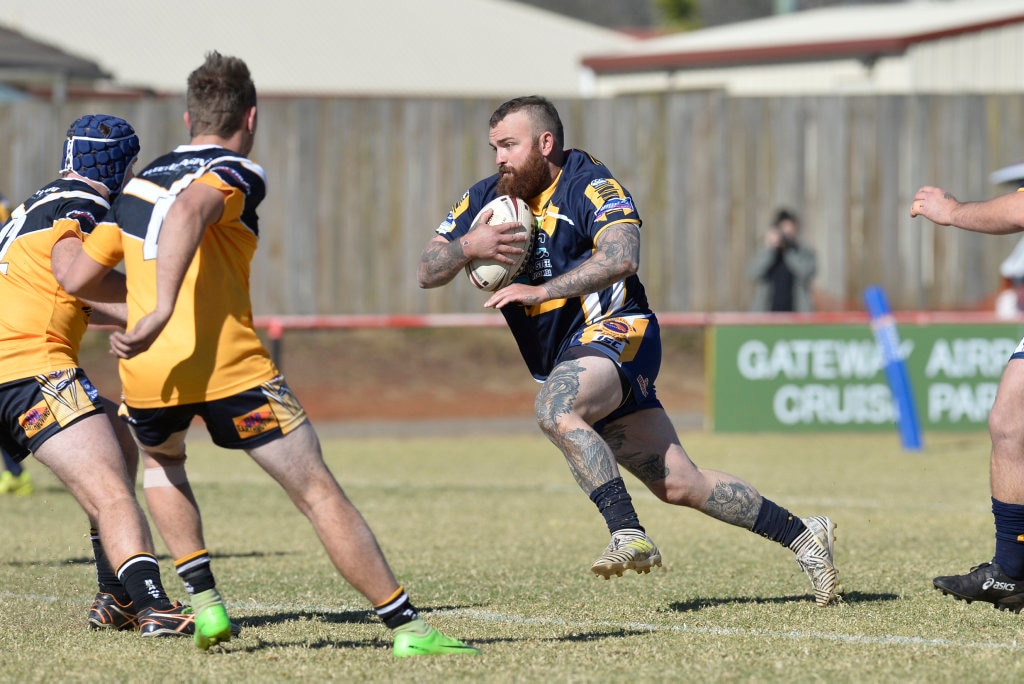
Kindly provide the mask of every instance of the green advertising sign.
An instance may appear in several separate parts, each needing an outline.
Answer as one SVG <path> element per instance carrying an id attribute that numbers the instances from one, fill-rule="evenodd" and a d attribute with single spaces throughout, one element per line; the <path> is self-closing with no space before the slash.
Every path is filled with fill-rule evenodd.
<path id="1" fill-rule="evenodd" d="M 880 354 L 867 322 L 863 325 L 717 325 L 710 328 L 711 421 L 716 432 L 887 430 L 895 425 L 894 405 Z M 1019 324 L 978 324 L 899 325 L 900 352 L 907 366 L 921 429 L 984 430 L 1003 368 L 1020 341 L 1023 329 Z"/>

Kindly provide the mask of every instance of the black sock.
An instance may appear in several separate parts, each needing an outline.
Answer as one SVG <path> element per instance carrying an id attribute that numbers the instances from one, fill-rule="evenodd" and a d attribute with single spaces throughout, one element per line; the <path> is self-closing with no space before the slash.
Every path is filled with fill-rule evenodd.
<path id="1" fill-rule="evenodd" d="M 177 573 L 183 581 L 185 588 L 190 596 L 216 587 L 216 583 L 210 566 L 211 562 L 208 552 L 205 548 L 173 562 Z"/>
<path id="2" fill-rule="evenodd" d="M 386 602 L 378 606 L 374 606 L 374 610 L 388 628 L 393 630 L 417 618 L 418 614 L 403 587 L 399 587 L 395 594 Z"/>
<path id="3" fill-rule="evenodd" d="M 640 524 L 629 494 L 621 477 L 617 477 L 601 485 L 590 493 L 590 497 L 604 518 L 610 533 L 623 529 L 637 529 L 644 532 L 644 528 Z"/>
<path id="4" fill-rule="evenodd" d="M 136 613 L 148 608 L 166 610 L 172 607 L 161 583 L 159 566 L 156 557 L 146 552 L 129 557 L 117 570 L 117 577 L 134 602 Z"/>
<path id="5" fill-rule="evenodd" d="M 800 518 L 766 498 L 762 498 L 762 504 L 755 522 L 751 530 L 760 535 L 788 547 L 806 527 Z"/>
<path id="6" fill-rule="evenodd" d="M 96 565 L 98 590 L 110 594 L 123 606 L 130 601 L 130 597 L 125 588 L 118 579 L 111 564 L 104 551 L 98 531 L 90 528 L 90 536 Z"/>

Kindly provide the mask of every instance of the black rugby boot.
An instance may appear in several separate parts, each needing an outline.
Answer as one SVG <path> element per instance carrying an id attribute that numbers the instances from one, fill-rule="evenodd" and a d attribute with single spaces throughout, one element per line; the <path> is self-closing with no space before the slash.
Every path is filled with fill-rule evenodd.
<path id="1" fill-rule="evenodd" d="M 1018 614 L 1024 607 L 1024 581 L 1011 578 L 1005 574 L 999 565 L 991 562 L 986 562 L 972 568 L 968 574 L 936 577 L 932 584 L 945 595 L 950 594 L 956 598 L 967 602 L 982 601 L 992 603 L 996 609 L 1008 610 Z"/>

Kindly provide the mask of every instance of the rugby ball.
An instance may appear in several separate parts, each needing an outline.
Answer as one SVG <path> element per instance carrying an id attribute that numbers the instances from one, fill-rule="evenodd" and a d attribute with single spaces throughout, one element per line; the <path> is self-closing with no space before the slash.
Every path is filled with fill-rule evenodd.
<path id="1" fill-rule="evenodd" d="M 521 199 L 504 195 L 498 197 L 486 204 L 471 222 L 474 227 L 480 222 L 482 214 L 489 210 L 493 212 L 487 223 L 493 225 L 505 223 L 518 222 L 521 226 L 510 232 L 515 233 L 521 232 L 527 234 L 527 241 L 523 245 L 523 253 L 510 257 L 515 259 L 515 263 L 510 265 L 490 259 L 473 259 L 466 265 L 465 270 L 470 280 L 477 288 L 487 291 L 495 291 L 512 283 L 523 271 L 532 252 L 535 225 L 533 215 L 527 203 Z"/>

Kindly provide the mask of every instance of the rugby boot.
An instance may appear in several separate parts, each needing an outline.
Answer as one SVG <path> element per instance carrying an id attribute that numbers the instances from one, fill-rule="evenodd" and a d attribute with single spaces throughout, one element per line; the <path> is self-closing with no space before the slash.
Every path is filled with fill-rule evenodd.
<path id="1" fill-rule="evenodd" d="M 969 573 L 962 575 L 935 577 L 932 585 L 944 595 L 951 595 L 958 600 L 964 600 L 969 604 L 976 600 L 992 603 L 996 609 L 1019 613 L 1024 607 L 1024 581 L 1008 577 L 999 565 L 993 562 L 986 562 L 971 568 Z"/>
<path id="2" fill-rule="evenodd" d="M 801 519 L 806 528 L 788 547 L 795 552 L 797 564 L 806 574 L 811 582 L 817 606 L 822 607 L 839 598 L 843 592 L 834 563 L 835 524 L 827 516 L 815 516 Z"/>
<path id="3" fill-rule="evenodd" d="M 477 655 L 481 653 L 479 650 L 456 639 L 443 634 L 432 626 L 424 636 L 413 632 L 396 632 L 393 649 L 394 657 L 403 657 L 429 655 Z"/>
<path id="4" fill-rule="evenodd" d="M 145 608 L 137 614 L 140 632 L 143 637 L 190 636 L 194 634 L 195 628 L 195 616 L 191 607 L 183 606 L 176 600 L 170 609 Z"/>
<path id="5" fill-rule="evenodd" d="M 207 650 L 213 646 L 229 641 L 233 636 L 238 634 L 239 628 L 229 620 L 225 607 L 221 604 L 208 606 L 195 615 L 194 643 L 202 650 Z"/>
<path id="6" fill-rule="evenodd" d="M 611 575 L 622 576 L 623 572 L 630 569 L 635 570 L 638 574 L 649 573 L 653 566 L 661 566 L 661 555 L 653 541 L 642 531 L 635 529 L 617 530 L 612 536 L 609 544 L 604 552 L 591 566 L 592 572 L 603 577 L 607 580 Z"/>
<path id="7" fill-rule="evenodd" d="M 33 493 L 34 489 L 34 484 L 31 476 L 28 471 L 23 471 L 20 475 L 16 476 L 9 471 L 4 470 L 0 475 L 0 494 L 11 494 L 19 496 L 27 496 Z"/>
<path id="8" fill-rule="evenodd" d="M 96 595 L 88 616 L 89 628 L 94 629 L 133 630 L 138 628 L 138 618 L 134 609 L 134 603 L 130 600 L 125 604 L 120 604 L 112 594 L 105 592 L 100 592 Z"/>

